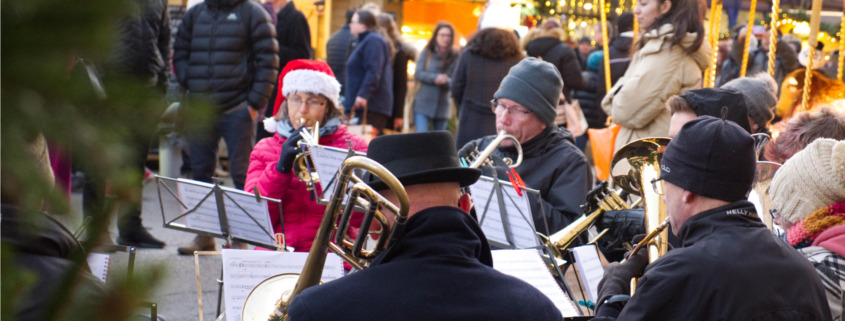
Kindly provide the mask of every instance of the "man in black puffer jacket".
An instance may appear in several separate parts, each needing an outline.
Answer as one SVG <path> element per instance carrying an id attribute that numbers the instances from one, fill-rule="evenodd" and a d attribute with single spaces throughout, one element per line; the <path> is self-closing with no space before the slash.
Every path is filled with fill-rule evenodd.
<path id="1" fill-rule="evenodd" d="M 255 118 L 261 108 L 267 105 L 268 99 L 275 86 L 279 66 L 278 47 L 271 18 L 264 8 L 252 1 L 240 0 L 207 0 L 188 10 L 180 26 L 174 45 L 174 59 L 175 73 L 182 88 L 188 91 L 189 95 L 209 98 L 218 106 L 216 122 L 204 129 L 188 134 L 193 179 L 210 183 L 215 170 L 219 141 L 222 136 L 226 143 L 230 166 L 230 173 L 236 189 L 243 189 L 249 158 L 255 139 Z M 187 248 L 180 252 L 192 253 L 192 249 L 206 250 L 213 247 L 213 238 L 195 240 L 195 248 Z"/>
<path id="2" fill-rule="evenodd" d="M 580 205 L 585 202 L 586 194 L 593 186 L 591 170 L 583 153 L 576 147 L 571 133 L 564 128 L 558 128 L 554 123 L 555 109 L 562 87 L 561 80 L 556 68 L 552 64 L 532 58 L 526 58 L 512 68 L 504 79 L 500 88 L 494 95 L 494 108 L 496 115 L 496 128 L 513 136 L 519 140 L 523 153 L 523 161 L 515 170 L 521 176 L 527 187 L 539 190 L 542 201 L 530 198 L 535 227 L 537 231 L 550 235 L 566 226 L 581 215 Z M 483 150 L 490 144 L 495 136 L 489 136 L 468 142 L 460 151 L 458 156 L 465 157 L 476 148 Z M 512 146 L 505 146 L 504 142 L 493 154 L 495 160 L 505 157 L 516 159 L 516 149 Z M 496 164 L 496 171 L 500 179 L 507 179 L 505 164 Z M 482 168 L 486 175 L 491 175 L 491 168 Z"/>

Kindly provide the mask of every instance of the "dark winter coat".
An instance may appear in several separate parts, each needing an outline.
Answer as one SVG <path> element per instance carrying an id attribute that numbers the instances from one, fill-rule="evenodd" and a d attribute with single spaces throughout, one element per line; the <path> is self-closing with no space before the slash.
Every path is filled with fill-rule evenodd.
<path id="1" fill-rule="evenodd" d="M 391 117 L 393 109 L 393 70 L 389 45 L 383 36 L 377 33 L 367 31 L 359 35 L 357 44 L 346 63 L 346 81 L 347 89 L 344 94 L 345 99 L 343 103 L 347 113 L 351 110 L 356 98 L 361 97 L 367 100 L 367 112 L 374 112 Z"/>
<path id="2" fill-rule="evenodd" d="M 485 237 L 477 223 L 468 214 L 454 207 L 433 207 L 417 213 L 409 219 L 399 240 L 377 257 L 369 268 L 306 290 L 293 300 L 289 313 L 291 321 L 316 320 L 562 320 L 561 313 L 548 298 L 531 285 L 493 269 L 492 255 Z"/>
<path id="3" fill-rule="evenodd" d="M 611 84 L 615 84 L 625 73 L 631 61 L 632 51 L 631 51 L 633 40 L 631 37 L 621 36 L 621 35 L 612 39 L 609 44 L 608 47 L 610 70 Z M 606 94 L 607 91 L 605 85 L 605 73 L 604 62 L 601 63 L 598 73 L 599 78 L 597 84 L 598 84 L 597 91 L 598 95 L 603 98 Z"/>
<path id="4" fill-rule="evenodd" d="M 392 118 L 402 118 L 404 115 L 405 100 L 407 95 L 408 85 L 408 75 L 407 70 L 409 62 L 416 58 L 416 54 L 414 48 L 406 44 L 399 42 L 395 42 L 394 45 L 397 50 L 393 60 L 393 84 L 392 88 L 393 94 L 393 105 Z"/>
<path id="5" fill-rule="evenodd" d="M 276 37 L 279 48 L 279 70 L 283 69 L 288 62 L 298 59 L 311 59 L 313 55 L 313 50 L 311 46 L 311 34 L 309 25 L 303 13 L 296 9 L 293 1 L 289 1 L 277 14 Z"/>
<path id="6" fill-rule="evenodd" d="M 753 204 L 743 200 L 702 212 L 689 218 L 681 227 L 678 234 L 683 246 L 671 251 L 647 267 L 643 276 L 637 284 L 637 290 L 615 320 L 748 320 L 771 321 L 832 320 L 820 279 L 812 265 L 799 253 L 774 237 L 757 216 Z M 610 316 L 595 320 L 612 320 L 613 305 L 604 304 L 596 314 Z"/>
<path id="7" fill-rule="evenodd" d="M 342 26 L 340 30 L 331 35 L 326 45 L 326 61 L 332 70 L 337 80 L 341 85 L 341 93 L 345 93 L 346 62 L 351 52 L 349 50 L 353 37 L 347 24 Z"/>
<path id="8" fill-rule="evenodd" d="M 600 101 L 603 97 L 598 94 L 599 88 L 600 87 L 604 86 L 604 84 L 599 82 L 600 78 L 599 74 L 595 71 L 588 69 L 583 73 L 583 77 L 587 82 L 587 86 L 583 89 L 573 91 L 573 98 L 578 100 L 582 111 L 587 121 L 589 128 L 604 128 L 608 116 L 602 109 L 600 105 Z"/>
<path id="9" fill-rule="evenodd" d="M 793 49 L 788 43 L 778 40 L 776 47 L 775 69 L 774 78 L 780 91 L 781 84 L 786 76 L 787 75 L 796 69 L 800 67 L 797 57 Z M 768 62 L 769 58 L 768 51 L 763 51 L 757 50 L 751 59 L 749 70 L 747 75 L 753 75 L 760 72 L 768 72 Z"/>
<path id="10" fill-rule="evenodd" d="M 203 95 L 211 98 L 224 111 L 237 106 L 245 101 L 256 110 L 266 106 L 269 97 L 275 86 L 278 74 L 278 46 L 275 39 L 275 31 L 270 18 L 265 9 L 256 3 L 244 0 L 207 0 L 187 10 L 179 29 L 174 46 L 174 63 L 176 75 L 181 86 L 193 95 Z"/>
<path id="11" fill-rule="evenodd" d="M 444 55 L 440 53 L 433 53 L 429 50 L 425 48 L 420 54 L 416 62 L 416 67 L 414 77 L 417 80 L 420 87 L 414 99 L 414 113 L 418 113 L 433 119 L 448 119 L 452 116 L 451 103 L 449 100 L 449 89 L 450 81 L 442 85 L 435 84 L 435 80 L 439 74 L 443 74 L 452 75 L 455 64 L 454 58 L 448 66 L 442 66 L 444 62 Z"/>
<path id="12" fill-rule="evenodd" d="M 458 58 L 454 73 L 451 79 L 451 94 L 459 113 L 459 123 L 456 141 L 458 146 L 462 146 L 472 140 L 486 136 L 496 134 L 495 123 L 495 115 L 491 109 L 491 101 L 502 80 L 507 74 L 511 67 L 520 61 L 521 57 L 515 57 L 509 60 L 495 60 L 471 53 L 465 49 Z"/>
<path id="13" fill-rule="evenodd" d="M 522 144 L 523 156 L 522 164 L 516 168 L 516 172 L 521 176 L 527 187 L 539 190 L 543 209 L 539 207 L 537 200 L 530 198 L 535 227 L 540 232 L 549 235 L 561 229 L 579 217 L 582 213 L 580 206 L 585 202 L 586 194 L 593 187 L 593 176 L 584 154 L 576 147 L 571 133 L 564 128 L 548 128 L 536 137 Z M 464 157 L 477 146 L 479 150 L 484 150 L 496 136 L 488 136 L 471 142 L 461 148 L 459 155 Z M 492 155 L 497 158 L 507 157 L 516 160 L 516 152 L 514 147 L 499 147 Z M 499 179 L 508 180 L 504 170 L 498 169 Z M 486 176 L 491 174 L 490 168 L 483 168 Z M 548 222 L 548 231 L 545 227 Z"/>
<path id="14" fill-rule="evenodd" d="M 120 35 L 111 60 L 112 65 L 107 70 L 116 74 L 129 75 L 143 81 L 150 86 L 156 86 L 166 90 L 168 83 L 170 71 L 171 49 L 171 28 L 169 12 L 165 1 L 161 0 L 138 0 L 133 2 L 137 10 L 132 17 L 122 20 L 120 24 Z"/>
<path id="15" fill-rule="evenodd" d="M 563 91 L 567 99 L 571 99 L 572 90 L 584 88 L 587 84 L 582 77 L 582 69 L 573 49 L 559 39 L 551 37 L 544 37 L 530 41 L 526 46 L 526 51 L 529 56 L 534 57 L 542 57 L 543 61 L 549 62 L 556 66 L 561 75 L 564 84 Z"/>

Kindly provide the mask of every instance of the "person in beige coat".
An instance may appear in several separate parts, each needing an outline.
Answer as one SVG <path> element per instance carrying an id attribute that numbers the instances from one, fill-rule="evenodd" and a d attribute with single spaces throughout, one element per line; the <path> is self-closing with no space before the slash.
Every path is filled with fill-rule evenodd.
<path id="1" fill-rule="evenodd" d="M 665 103 L 669 97 L 700 87 L 703 73 L 712 58 L 712 48 L 704 40 L 703 14 L 698 0 L 645 0 L 639 3 L 635 11 L 640 26 L 645 26 L 638 42 L 630 65 L 622 78 L 616 83 L 602 100 L 602 107 L 615 123 L 621 126 L 620 130 L 616 139 L 614 152 L 630 142 L 647 137 L 668 137 L 671 113 Z"/>

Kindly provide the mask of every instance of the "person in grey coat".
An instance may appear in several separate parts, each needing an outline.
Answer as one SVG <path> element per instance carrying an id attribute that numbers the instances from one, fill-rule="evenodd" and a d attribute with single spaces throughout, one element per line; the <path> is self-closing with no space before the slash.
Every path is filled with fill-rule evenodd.
<path id="1" fill-rule="evenodd" d="M 517 138 L 522 148 L 523 158 L 521 165 L 514 169 L 521 176 L 526 186 L 540 191 L 540 201 L 529 194 L 535 228 L 539 232 L 549 235 L 565 227 L 581 215 L 580 205 L 585 202 L 586 195 L 593 185 L 593 176 L 584 154 L 576 147 L 571 133 L 564 128 L 558 128 L 554 122 L 557 104 L 563 85 L 559 72 L 553 64 L 532 57 L 524 59 L 511 69 L 494 95 L 495 127 Z M 516 159 L 516 150 L 511 141 L 504 141 L 493 153 L 495 172 L 500 179 L 508 179 L 506 166 L 498 160 L 504 157 Z M 459 156 L 466 157 L 476 149 L 485 150 L 496 136 L 491 135 L 469 142 L 459 152 Z M 492 167 L 481 167 L 486 175 L 492 175 Z"/>
<path id="2" fill-rule="evenodd" d="M 462 146 L 472 140 L 496 133 L 495 115 L 490 108 L 490 102 L 495 92 L 510 68 L 517 63 L 522 57 L 518 41 L 514 32 L 497 28 L 487 28 L 479 31 L 474 35 L 458 58 L 450 87 L 452 97 L 458 109 L 458 126 L 456 144 Z"/>
<path id="3" fill-rule="evenodd" d="M 454 71 L 454 64 L 457 57 L 457 52 L 453 46 L 455 33 L 454 28 L 449 22 L 441 21 L 437 25 L 428 43 L 417 59 L 416 70 L 414 76 L 420 87 L 414 99 L 414 120 L 417 132 L 429 131 L 429 124 L 433 125 L 433 130 L 445 130 L 448 119 L 452 116 L 451 103 L 449 99 L 449 87 L 451 80 L 449 76 Z"/>

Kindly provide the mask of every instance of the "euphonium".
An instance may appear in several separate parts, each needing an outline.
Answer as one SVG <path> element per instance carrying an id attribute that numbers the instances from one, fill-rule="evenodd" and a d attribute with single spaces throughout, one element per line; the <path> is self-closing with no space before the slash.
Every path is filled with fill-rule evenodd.
<path id="1" fill-rule="evenodd" d="M 293 167 L 293 171 L 300 181 L 306 183 L 306 190 L 311 191 L 314 189 L 314 184 L 320 182 L 320 178 L 313 165 L 313 161 L 309 150 L 304 150 L 295 156 Z M 317 143 L 319 140 L 319 122 L 316 122 L 310 135 L 313 139 L 313 143 Z M 306 118 L 301 118 L 301 124 L 305 124 Z M 298 145 L 306 141 L 304 139 L 297 142 Z M 307 133 L 307 128 L 303 128 L 303 132 Z"/>
<path id="2" fill-rule="evenodd" d="M 496 137 L 483 151 L 479 152 L 477 148 L 473 151 L 469 158 L 472 159 L 469 166 L 471 168 L 478 168 L 482 166 L 492 166 L 496 163 L 489 159 L 491 154 L 499 147 L 504 140 L 512 140 L 517 152 L 517 159 L 514 163 L 510 158 L 504 158 L 503 162 L 511 168 L 516 168 L 521 164 L 523 157 L 521 145 L 517 139 L 513 136 L 508 134 L 503 130 L 498 133 Z"/>
<path id="3" fill-rule="evenodd" d="M 644 210 L 646 232 L 652 236 L 648 239 L 640 242 L 638 246 L 645 247 L 648 252 L 649 263 L 652 263 L 668 251 L 668 231 L 664 229 L 668 226 L 666 206 L 661 197 L 655 190 L 655 184 L 658 190 L 662 190 L 662 181 L 658 180 L 660 175 L 660 162 L 663 152 L 671 139 L 665 138 L 646 138 L 629 143 L 616 152 L 611 162 L 611 174 L 613 178 L 614 184 L 635 195 L 641 196 L 642 206 Z M 635 289 L 636 279 L 632 279 L 632 293 Z"/>
<path id="4" fill-rule="evenodd" d="M 319 284 L 328 250 L 333 251 L 355 268 L 360 269 L 366 268 L 375 257 L 386 248 L 387 244 L 395 229 L 391 229 L 386 216 L 382 211 L 385 209 L 396 214 L 395 224 L 404 224 L 409 214 L 409 199 L 403 186 L 389 171 L 375 161 L 362 156 L 352 156 L 343 162 L 338 172 L 338 186 L 348 186 L 351 181 L 355 184 L 350 187 L 334 189 L 302 271 L 300 274 L 281 274 L 268 278 L 255 287 L 245 301 L 242 320 L 287 320 L 287 311 L 295 296 L 310 287 Z M 399 205 L 393 204 L 364 183 L 353 171 L 357 169 L 363 169 L 382 180 L 398 198 Z M 366 209 L 360 229 L 354 241 L 346 237 L 352 212 L 357 206 Z M 374 249 L 369 251 L 363 249 L 364 243 L 371 235 L 378 235 Z M 371 232 L 369 228 L 374 218 L 380 226 L 379 230 Z M 343 202 L 348 193 L 349 198 L 344 206 Z"/>

